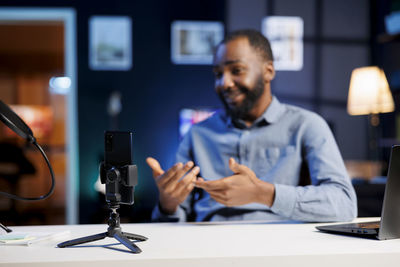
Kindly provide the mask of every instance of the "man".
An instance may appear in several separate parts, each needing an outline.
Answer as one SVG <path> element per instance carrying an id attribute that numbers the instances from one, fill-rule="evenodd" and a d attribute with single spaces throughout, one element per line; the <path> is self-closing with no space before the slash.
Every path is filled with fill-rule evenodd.
<path id="1" fill-rule="evenodd" d="M 263 220 L 332 221 L 352 220 L 357 215 L 356 196 L 334 138 L 326 122 L 316 114 L 294 106 L 282 104 L 271 93 L 271 83 L 275 74 L 271 49 L 268 41 L 261 33 L 251 30 L 235 31 L 218 45 L 214 58 L 215 88 L 225 107 L 225 112 L 218 112 L 210 118 L 193 126 L 180 144 L 177 155 L 177 163 L 167 171 L 163 170 L 157 160 L 148 157 L 147 162 L 151 168 L 160 193 L 159 203 L 153 212 L 153 219 L 161 221 L 212 220 Z"/>

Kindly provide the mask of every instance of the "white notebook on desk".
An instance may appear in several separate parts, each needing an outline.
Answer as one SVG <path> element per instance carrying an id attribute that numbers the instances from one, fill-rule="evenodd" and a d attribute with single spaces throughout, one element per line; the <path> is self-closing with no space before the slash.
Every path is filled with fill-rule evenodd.
<path id="1" fill-rule="evenodd" d="M 7 233 L 0 235 L 0 245 L 26 245 L 28 246 L 33 244 L 50 240 L 55 240 L 61 238 L 67 237 L 70 233 L 70 231 L 63 231 L 59 232 L 15 232 Z"/>

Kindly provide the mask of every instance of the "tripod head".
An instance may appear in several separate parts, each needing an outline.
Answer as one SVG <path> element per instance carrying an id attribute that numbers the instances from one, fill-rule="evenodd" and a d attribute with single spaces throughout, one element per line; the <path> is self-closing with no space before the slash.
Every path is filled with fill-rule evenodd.
<path id="1" fill-rule="evenodd" d="M 106 190 L 106 199 L 107 203 L 111 206 L 122 204 L 132 205 L 134 202 L 134 186 L 137 185 L 138 178 L 137 167 L 136 165 L 127 165 L 119 167 L 113 166 L 104 162 L 100 163 L 100 179 L 102 184 L 105 184 Z"/>

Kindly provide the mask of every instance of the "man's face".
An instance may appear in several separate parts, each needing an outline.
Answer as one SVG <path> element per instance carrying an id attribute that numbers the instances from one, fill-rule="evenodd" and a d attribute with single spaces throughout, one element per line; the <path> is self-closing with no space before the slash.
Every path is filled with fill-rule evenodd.
<path id="1" fill-rule="evenodd" d="M 269 90 L 264 89 L 266 81 L 265 76 L 264 62 L 258 52 L 253 49 L 246 38 L 239 38 L 219 46 L 216 52 L 214 59 L 215 89 L 228 112 L 233 118 L 240 119 L 246 119 L 256 106 L 260 104 L 260 101 L 264 101 L 269 98 L 262 98 L 263 94 L 270 94 Z"/>

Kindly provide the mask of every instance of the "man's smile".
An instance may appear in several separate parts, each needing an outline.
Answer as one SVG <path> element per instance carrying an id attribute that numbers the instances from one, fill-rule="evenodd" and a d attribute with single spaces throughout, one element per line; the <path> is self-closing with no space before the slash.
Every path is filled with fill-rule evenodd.
<path id="1" fill-rule="evenodd" d="M 223 93 L 223 96 L 226 101 L 229 105 L 237 105 L 237 104 L 242 102 L 246 95 L 239 90 L 236 91 L 227 91 Z"/>

